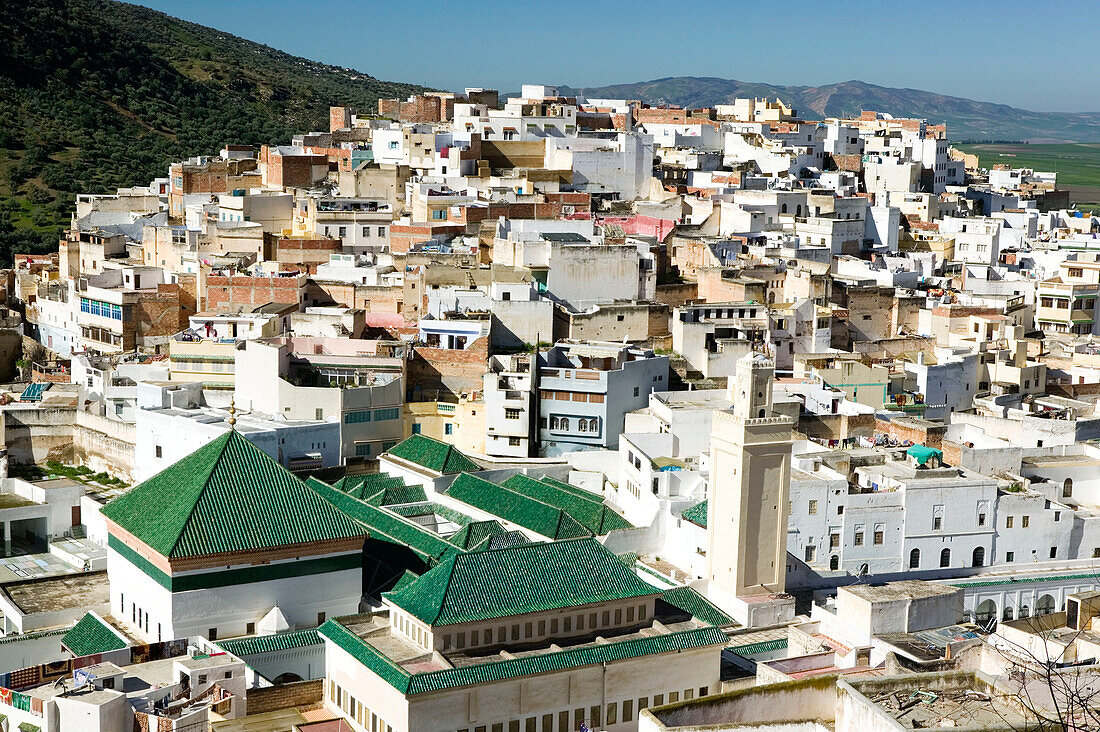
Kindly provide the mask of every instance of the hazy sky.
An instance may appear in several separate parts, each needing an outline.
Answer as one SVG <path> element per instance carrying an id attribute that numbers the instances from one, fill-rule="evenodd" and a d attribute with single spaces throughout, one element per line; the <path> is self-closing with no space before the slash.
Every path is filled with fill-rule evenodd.
<path id="1" fill-rule="evenodd" d="M 478 85 L 516 92 L 522 82 L 589 86 L 640 81 L 669 76 L 712 76 L 787 85 L 816 85 L 855 79 L 885 86 L 914 88 L 1044 111 L 1100 111 L 1100 73 L 1091 32 L 1099 10 L 1096 1 L 991 0 L 987 2 L 924 0 L 834 1 L 646 0 L 626 4 L 609 0 L 543 0 L 536 2 L 487 0 L 424 2 L 420 0 L 141 0 L 141 4 L 308 58 L 358 69 L 385 80 L 413 82 L 449 90 Z"/>

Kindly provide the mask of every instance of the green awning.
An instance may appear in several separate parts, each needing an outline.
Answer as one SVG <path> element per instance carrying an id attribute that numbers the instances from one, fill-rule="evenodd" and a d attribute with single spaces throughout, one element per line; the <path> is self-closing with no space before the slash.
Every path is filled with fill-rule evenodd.
<path id="1" fill-rule="evenodd" d="M 929 459 L 934 457 L 942 461 L 942 451 L 937 449 L 918 444 L 911 447 L 905 452 L 907 456 L 915 458 L 919 465 L 925 465 Z"/>

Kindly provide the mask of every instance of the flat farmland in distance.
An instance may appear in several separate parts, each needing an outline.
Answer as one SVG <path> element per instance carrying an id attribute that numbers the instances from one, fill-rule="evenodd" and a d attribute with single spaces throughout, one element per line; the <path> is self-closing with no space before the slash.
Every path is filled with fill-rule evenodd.
<path id="1" fill-rule="evenodd" d="M 1000 164 L 1046 171 L 1055 171 L 1058 175 L 1057 184 L 1059 189 L 1070 190 L 1071 199 L 1080 208 L 1100 211 L 1100 143 L 1023 144 L 980 143 L 957 145 L 956 147 L 966 152 L 978 155 L 980 167 L 987 168 Z"/>

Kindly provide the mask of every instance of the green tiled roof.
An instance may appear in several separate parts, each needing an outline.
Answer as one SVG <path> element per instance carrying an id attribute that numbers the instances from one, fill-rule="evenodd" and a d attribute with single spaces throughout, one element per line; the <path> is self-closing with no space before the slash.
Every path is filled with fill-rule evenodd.
<path id="1" fill-rule="evenodd" d="M 424 622 L 433 625 L 448 625 L 508 617 L 527 613 L 658 594 L 658 589 L 640 579 L 612 553 L 593 538 L 578 540 L 528 544 L 516 547 L 452 555 L 408 586 L 383 596 Z"/>
<path id="2" fill-rule="evenodd" d="M 470 551 L 483 551 L 493 549 L 499 549 L 513 547 L 531 543 L 528 539 L 521 531 L 513 530 L 500 535 L 490 537 L 475 547 Z"/>
<path id="3" fill-rule="evenodd" d="M 452 508 L 436 502 L 422 502 L 410 504 L 385 506 L 387 510 L 405 517 L 421 516 L 431 513 L 464 527 L 475 520 L 471 517 Z"/>
<path id="4" fill-rule="evenodd" d="M 596 536 L 606 535 L 610 530 L 633 528 L 631 524 L 603 503 L 601 499 L 591 494 L 585 495 L 575 492 L 581 489 L 565 490 L 558 485 L 517 473 L 501 483 L 504 487 L 565 511 Z"/>
<path id="5" fill-rule="evenodd" d="M 760 653 L 770 652 L 787 648 L 788 642 L 788 638 L 781 638 L 773 640 L 760 642 L 738 646 L 732 646 L 730 650 L 741 656 L 748 656 Z"/>
<path id="6" fill-rule="evenodd" d="M 107 504 L 101 513 L 164 557 L 186 557 L 234 551 L 247 551 L 366 535 L 360 526 L 317 495 L 300 480 L 241 435 L 231 430 Z"/>
<path id="7" fill-rule="evenodd" d="M 333 484 L 334 487 L 358 499 L 366 500 L 374 505 L 391 505 L 426 501 L 427 497 L 422 486 L 418 485 L 408 486 L 401 477 L 378 473 L 365 475 L 346 476 Z"/>
<path id="8" fill-rule="evenodd" d="M 1016 574 L 1011 577 L 1000 579 L 980 580 L 968 582 L 951 582 L 950 586 L 961 588 L 1033 583 L 1054 581 L 1059 582 L 1071 580 L 1088 580 L 1095 583 L 1096 577 L 1095 573 L 1079 573 L 1077 574 L 1045 575 L 1032 575 Z"/>
<path id="9" fill-rule="evenodd" d="M 62 645 L 70 651 L 74 657 L 78 657 L 125 648 L 129 644 L 95 614 L 88 612 L 61 638 Z"/>
<path id="10" fill-rule="evenodd" d="M 405 570 L 405 571 L 391 590 L 392 591 L 402 588 L 414 581 L 420 576 L 410 570 Z"/>
<path id="11" fill-rule="evenodd" d="M 684 510 L 681 515 L 682 518 L 703 528 L 707 528 L 707 521 L 708 501 L 704 500 Z"/>
<path id="12" fill-rule="evenodd" d="M 411 674 L 335 620 L 330 620 L 320 628 L 321 635 L 362 663 L 399 691 L 409 695 L 562 670 L 657 654 L 715 645 L 724 645 L 728 639 L 721 630 L 711 627 L 622 641 L 589 645 L 553 652 L 423 673 Z"/>
<path id="13" fill-rule="evenodd" d="M 467 474 L 461 474 L 447 490 L 447 495 L 553 539 L 565 539 L 590 536 L 591 532 L 566 512 L 561 509 L 483 479 Z"/>
<path id="14" fill-rule="evenodd" d="M 436 561 L 449 552 L 456 551 L 455 547 L 433 532 L 386 509 L 368 504 L 319 481 L 311 481 L 307 485 L 322 498 L 341 512 L 366 527 L 371 537 L 408 547 L 425 560 Z"/>
<path id="15" fill-rule="evenodd" d="M 239 657 L 276 651 L 282 651 L 311 646 L 323 643 L 317 629 L 307 629 L 309 630 L 293 631 L 217 642 L 219 646 L 226 651 Z"/>
<path id="16" fill-rule="evenodd" d="M 488 540 L 492 537 L 508 533 L 506 528 L 497 521 L 493 520 L 471 522 L 447 539 L 453 544 L 461 549 L 468 551 Z"/>
<path id="17" fill-rule="evenodd" d="M 391 448 L 387 453 L 438 473 L 447 474 L 482 470 L 481 466 L 471 460 L 452 445 L 423 435 L 413 435 Z"/>
<path id="18" fill-rule="evenodd" d="M 366 500 L 374 505 L 387 506 L 423 502 L 427 500 L 427 496 L 422 486 L 418 485 L 392 485 L 366 498 Z"/>
<path id="19" fill-rule="evenodd" d="M 662 598 L 665 602 L 691 614 L 701 621 L 716 626 L 726 626 L 736 623 L 735 619 L 725 613 L 692 588 L 684 586 L 668 590 L 662 594 Z"/>

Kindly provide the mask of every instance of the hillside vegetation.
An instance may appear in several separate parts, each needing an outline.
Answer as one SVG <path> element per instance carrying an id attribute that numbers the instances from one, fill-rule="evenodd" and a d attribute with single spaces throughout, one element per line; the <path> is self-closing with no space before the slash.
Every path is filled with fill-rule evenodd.
<path id="1" fill-rule="evenodd" d="M 363 73 L 318 63 L 141 7 L 105 0 L 21 0 L 0 3 L 0 176 L 0 267 L 10 262 L 12 251 L 53 251 L 76 192 L 108 192 L 119 186 L 140 185 L 166 173 L 169 161 L 197 154 L 212 154 L 228 142 L 247 144 L 287 142 L 293 133 L 328 128 L 328 106 L 343 103 L 364 110 L 375 109 L 377 98 L 406 95 L 422 87 L 381 81 Z"/>
<path id="2" fill-rule="evenodd" d="M 1100 113 L 1054 113 L 1038 112 L 919 90 L 882 87 L 859 81 L 851 81 L 821 86 L 783 86 L 709 77 L 670 77 L 646 82 L 577 89 L 573 91 L 592 97 L 639 99 L 652 103 L 663 102 L 692 107 L 701 107 L 727 103 L 738 97 L 778 97 L 791 104 L 806 118 L 857 117 L 862 110 L 886 112 L 898 117 L 924 118 L 933 123 L 946 122 L 952 140 L 1059 142 L 1067 141 L 1100 142 Z"/>

